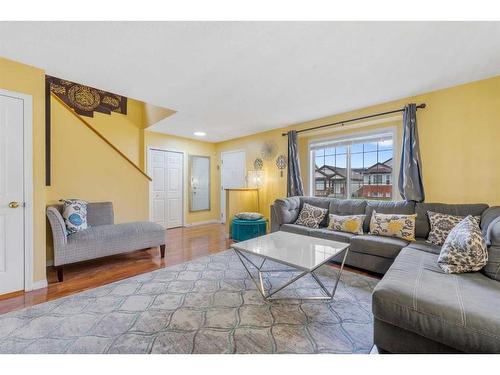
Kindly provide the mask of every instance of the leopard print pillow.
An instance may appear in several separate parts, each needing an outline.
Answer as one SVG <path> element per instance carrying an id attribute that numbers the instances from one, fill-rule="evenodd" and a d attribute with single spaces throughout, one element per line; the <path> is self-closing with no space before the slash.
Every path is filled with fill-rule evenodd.
<path id="1" fill-rule="evenodd" d="M 305 226 L 316 229 L 319 228 L 319 224 L 323 221 L 328 211 L 329 210 L 314 206 L 313 206 L 305 202 L 300 213 L 297 220 L 296 220 L 295 224 Z"/>
<path id="2" fill-rule="evenodd" d="M 447 237 L 453 228 L 465 218 L 464 216 L 457 216 L 429 211 L 426 212 L 428 216 L 430 224 L 430 231 L 426 242 L 439 246 L 443 245 Z M 478 224 L 481 217 L 474 217 Z"/>
<path id="3" fill-rule="evenodd" d="M 446 273 L 456 273 L 475 272 L 481 269 L 487 264 L 488 258 L 488 253 L 486 243 L 476 219 L 469 215 L 454 227 L 451 231 L 442 247 L 438 260 L 439 267 Z"/>

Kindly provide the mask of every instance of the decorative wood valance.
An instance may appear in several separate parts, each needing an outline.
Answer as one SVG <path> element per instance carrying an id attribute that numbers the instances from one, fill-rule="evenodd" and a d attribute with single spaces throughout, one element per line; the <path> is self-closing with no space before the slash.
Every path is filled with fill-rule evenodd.
<path id="1" fill-rule="evenodd" d="M 101 90 L 62 79 L 46 75 L 46 81 L 50 88 L 50 92 L 54 93 L 58 97 L 78 114 L 84 116 L 93 117 L 94 111 L 106 114 L 110 114 L 114 112 L 123 114 L 127 114 L 127 98 L 122 96 Z"/>

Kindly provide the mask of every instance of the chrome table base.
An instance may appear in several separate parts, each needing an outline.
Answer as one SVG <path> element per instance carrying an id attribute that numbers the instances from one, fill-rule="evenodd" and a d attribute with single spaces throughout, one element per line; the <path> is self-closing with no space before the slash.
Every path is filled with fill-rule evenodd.
<path id="1" fill-rule="evenodd" d="M 257 265 L 244 254 L 244 252 L 233 248 L 238 257 L 264 299 L 268 301 L 288 299 L 313 300 L 332 300 L 334 296 L 339 283 L 346 259 L 348 254 L 349 248 L 345 248 L 343 259 L 332 291 L 329 291 L 314 272 L 324 264 L 321 264 L 317 267 L 309 271 L 304 271 L 297 269 L 275 270 L 262 270 L 267 258 L 264 258 L 260 265 Z M 300 298 L 287 297 L 277 298 L 272 296 L 306 275 L 310 274 L 320 287 L 324 295 L 322 296 L 298 297 Z M 272 291 L 271 290 L 267 291 L 264 286 L 263 273 L 280 272 L 299 272 L 302 271 L 301 273 L 293 278 L 283 285 Z M 250 271 L 245 261 L 252 265 L 258 272 L 258 279 L 255 278 Z"/>

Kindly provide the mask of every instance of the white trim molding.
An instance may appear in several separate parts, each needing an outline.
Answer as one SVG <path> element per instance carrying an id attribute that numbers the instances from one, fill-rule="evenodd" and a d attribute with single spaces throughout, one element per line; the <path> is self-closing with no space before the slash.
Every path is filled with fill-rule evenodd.
<path id="1" fill-rule="evenodd" d="M 33 238 L 33 170 L 33 100 L 31 95 L 0 89 L 0 95 L 12 97 L 23 101 L 23 163 L 24 171 L 23 175 L 24 183 L 24 194 L 23 198 L 24 218 L 24 291 L 30 291 L 34 289 L 33 270 L 34 253 Z"/>
<path id="2" fill-rule="evenodd" d="M 46 279 L 41 280 L 35 281 L 32 284 L 32 290 L 42 289 L 48 287 L 48 283 Z"/>
<path id="3" fill-rule="evenodd" d="M 221 224 L 221 221 L 219 220 L 215 220 L 216 219 L 212 220 L 204 221 L 200 221 L 189 223 L 187 223 L 183 226 L 187 227 L 191 227 L 204 225 L 213 224 Z"/>

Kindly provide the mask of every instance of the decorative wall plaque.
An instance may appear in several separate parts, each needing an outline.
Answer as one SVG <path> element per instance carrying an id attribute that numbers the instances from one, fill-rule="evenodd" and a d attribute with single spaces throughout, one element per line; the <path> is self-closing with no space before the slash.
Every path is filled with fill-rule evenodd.
<path id="1" fill-rule="evenodd" d="M 260 158 L 256 158 L 254 162 L 254 166 L 255 170 L 262 170 L 263 166 L 263 160 Z"/>
<path id="2" fill-rule="evenodd" d="M 280 171 L 280 176 L 283 177 L 283 171 L 287 166 L 287 157 L 284 155 L 279 155 L 276 160 L 276 165 L 277 167 Z"/>

